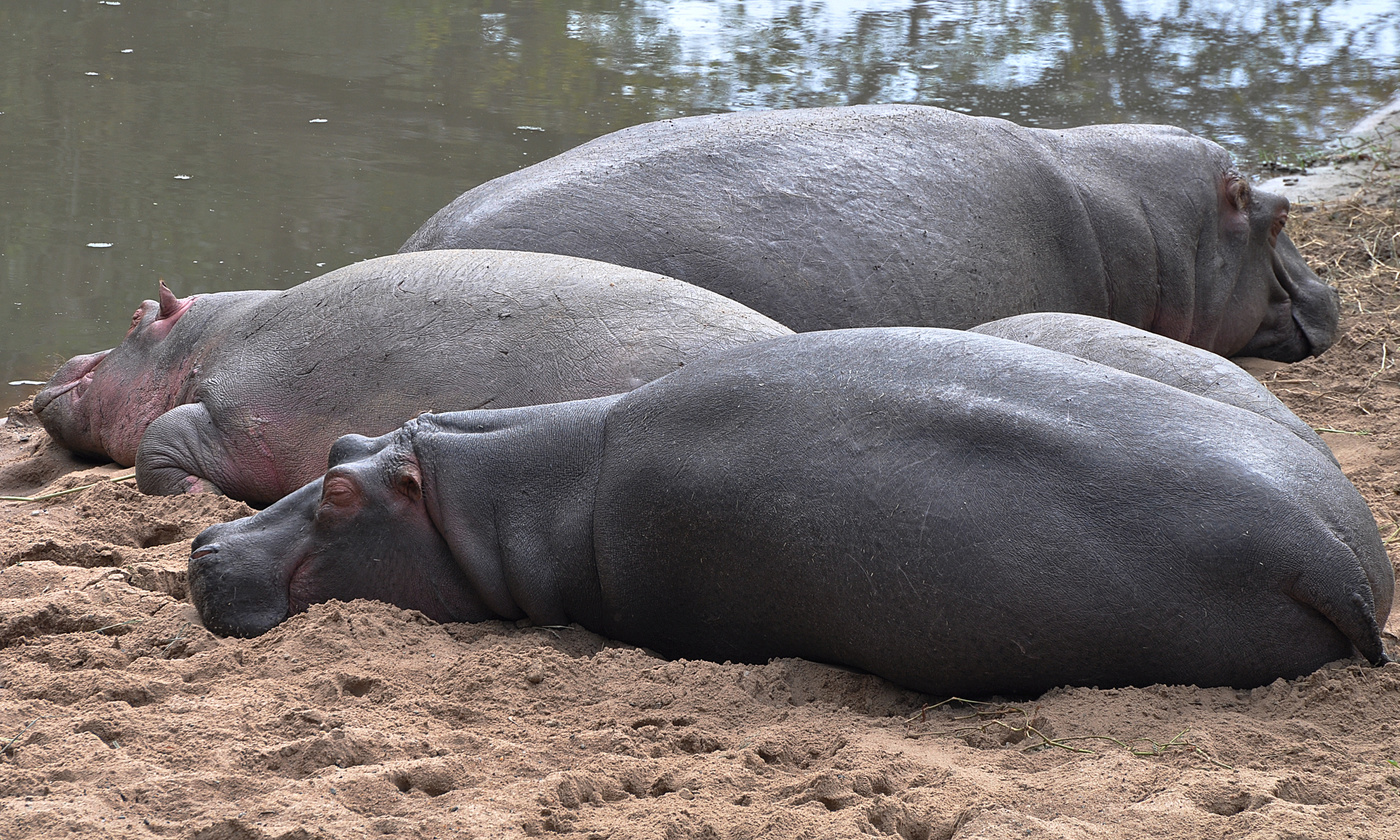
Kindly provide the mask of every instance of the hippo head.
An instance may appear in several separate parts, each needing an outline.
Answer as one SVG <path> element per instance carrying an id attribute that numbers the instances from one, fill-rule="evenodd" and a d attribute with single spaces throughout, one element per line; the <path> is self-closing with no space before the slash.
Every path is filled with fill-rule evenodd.
<path id="1" fill-rule="evenodd" d="M 419 611 L 438 621 L 484 620 L 495 616 L 474 598 L 450 550 L 424 506 L 422 474 L 412 446 L 413 424 L 377 438 L 345 435 L 332 447 L 327 474 L 251 517 L 210 527 L 196 537 L 189 563 L 189 593 L 206 627 L 214 633 L 244 637 L 257 636 L 311 605 L 331 600 L 376 599 Z"/>
<path id="2" fill-rule="evenodd" d="M 1251 188 L 1247 181 L 1234 172 L 1226 172 L 1219 181 L 1220 233 L 1223 239 L 1217 276 L 1237 277 L 1230 299 L 1210 301 L 1222 311 L 1241 312 L 1243 316 L 1222 324 L 1205 312 L 1207 322 L 1215 321 L 1219 329 L 1213 342 L 1199 344 L 1227 356 L 1253 356 L 1290 363 L 1324 352 L 1335 340 L 1339 315 L 1339 296 L 1335 289 L 1323 282 L 1308 266 L 1284 230 L 1290 210 L 1287 198 Z"/>
<path id="3" fill-rule="evenodd" d="M 126 466 L 133 465 L 141 436 L 152 421 L 182 400 L 185 382 L 194 360 L 190 354 L 173 352 L 167 339 L 173 329 L 198 298 L 178 298 L 161 282 L 158 301 L 147 300 L 135 311 L 125 338 L 117 348 L 74 358 L 65 363 L 34 398 L 34 411 L 52 438 L 76 454 L 115 461 Z"/>

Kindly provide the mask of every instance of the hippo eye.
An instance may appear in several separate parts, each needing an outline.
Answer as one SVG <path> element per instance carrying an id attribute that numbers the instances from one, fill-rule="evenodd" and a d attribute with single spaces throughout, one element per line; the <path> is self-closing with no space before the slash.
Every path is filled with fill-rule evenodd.
<path id="1" fill-rule="evenodd" d="M 1281 213 L 1276 215 L 1273 221 L 1270 232 L 1270 245 L 1276 244 L 1278 237 L 1283 231 L 1286 225 L 1287 217 L 1287 213 Z"/>
<path id="2" fill-rule="evenodd" d="M 143 308 L 138 308 L 134 313 L 131 319 L 131 322 L 127 334 L 128 336 L 140 323 L 144 310 Z"/>
<path id="3" fill-rule="evenodd" d="M 344 509 L 353 505 L 358 500 L 359 492 L 353 481 L 347 477 L 338 475 L 327 477 L 324 482 L 321 503 L 321 509 Z"/>

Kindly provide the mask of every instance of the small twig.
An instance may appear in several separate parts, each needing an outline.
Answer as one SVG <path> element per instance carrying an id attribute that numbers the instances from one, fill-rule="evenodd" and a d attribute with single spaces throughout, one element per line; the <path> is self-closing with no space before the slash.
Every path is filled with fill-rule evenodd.
<path id="1" fill-rule="evenodd" d="M 920 711 L 906 720 L 905 723 L 912 723 L 916 718 L 921 721 L 927 721 L 927 713 L 944 705 L 955 702 L 967 705 L 997 705 L 986 701 L 975 701 L 953 696 L 934 704 L 930 705 L 926 704 L 921 707 Z"/>
<path id="2" fill-rule="evenodd" d="M 1391 534 L 1383 538 L 1383 543 L 1388 544 L 1400 539 L 1400 523 L 1392 519 L 1391 524 L 1395 526 Z"/>
<path id="3" fill-rule="evenodd" d="M 1321 433 L 1345 434 L 1359 436 L 1371 436 L 1373 432 L 1367 431 L 1355 431 L 1343 430 L 1330 427 L 1314 427 L 1314 431 Z"/>
<path id="4" fill-rule="evenodd" d="M 50 493 L 33 496 L 0 496 L 0 501 L 33 502 L 42 501 L 86 490 L 100 485 L 105 482 L 93 483 Z M 128 480 L 135 478 L 135 473 L 110 478 L 107 482 L 116 482 Z"/>
<path id="5" fill-rule="evenodd" d="M 134 624 L 141 623 L 143 619 L 139 618 L 136 618 L 99 628 L 92 632 L 101 633 Z"/>
<path id="6" fill-rule="evenodd" d="M 176 633 L 164 647 L 159 658 L 165 659 L 169 659 L 175 646 L 180 642 L 185 641 L 183 637 L 185 632 L 192 626 L 190 622 L 186 621 L 178 629 Z"/>
<path id="7" fill-rule="evenodd" d="M 549 632 L 556 638 L 563 639 L 559 631 L 571 629 L 566 625 L 531 625 L 528 629 L 535 629 L 544 630 Z"/>
<path id="8" fill-rule="evenodd" d="M 1169 749 L 1189 749 L 1210 763 L 1225 769 L 1233 769 L 1233 765 L 1228 765 L 1213 758 L 1206 753 L 1200 747 L 1189 742 L 1179 740 L 1189 732 L 1189 728 L 1179 733 L 1166 743 L 1159 743 L 1149 738 L 1141 737 L 1127 742 L 1108 736 L 1093 735 L 1068 737 L 1059 739 L 1063 741 L 1086 740 L 1090 739 L 1110 741 L 1136 756 L 1143 757 L 1161 756 Z M 1144 749 L 1135 748 L 1133 744 L 1146 742 L 1151 747 Z"/>
<path id="9" fill-rule="evenodd" d="M 37 722 L 45 716 L 40 716 L 32 720 L 15 736 L 4 741 L 0 746 L 0 754 L 7 756 L 13 756 L 14 750 L 16 745 Z"/>

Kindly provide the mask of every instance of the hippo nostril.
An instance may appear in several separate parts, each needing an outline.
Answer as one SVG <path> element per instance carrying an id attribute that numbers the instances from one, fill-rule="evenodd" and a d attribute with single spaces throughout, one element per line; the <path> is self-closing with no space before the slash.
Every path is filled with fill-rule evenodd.
<path id="1" fill-rule="evenodd" d="M 190 556 L 190 560 L 197 560 L 213 554 L 217 553 L 219 547 L 217 543 L 210 543 L 202 546 L 195 547 Z"/>

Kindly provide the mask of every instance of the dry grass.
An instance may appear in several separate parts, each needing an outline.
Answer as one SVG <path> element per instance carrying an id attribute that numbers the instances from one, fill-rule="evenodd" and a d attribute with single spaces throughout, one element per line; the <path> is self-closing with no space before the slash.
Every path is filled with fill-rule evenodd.
<path id="1" fill-rule="evenodd" d="M 1387 170 L 1373 177 L 1371 183 L 1350 197 L 1313 206 L 1297 208 L 1290 220 L 1290 235 L 1320 276 L 1339 289 L 1345 311 L 1366 314 L 1380 312 L 1393 316 L 1400 310 L 1400 173 Z"/>

